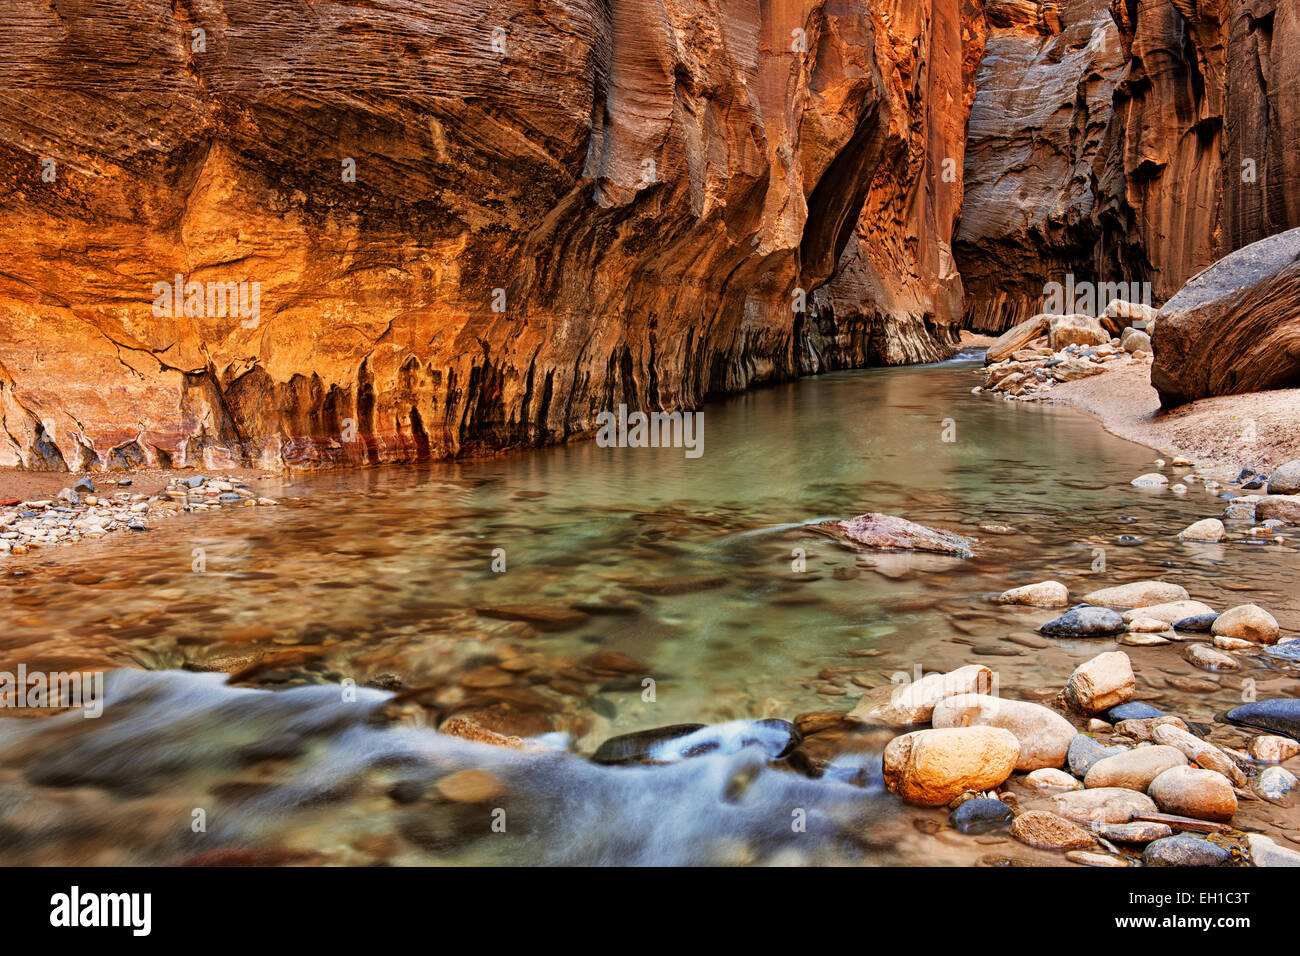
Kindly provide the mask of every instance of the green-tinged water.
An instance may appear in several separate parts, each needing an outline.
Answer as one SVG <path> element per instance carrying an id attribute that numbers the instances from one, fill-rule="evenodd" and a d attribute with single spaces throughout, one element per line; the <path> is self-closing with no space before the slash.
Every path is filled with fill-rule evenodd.
<path id="1" fill-rule="evenodd" d="M 1034 649 L 1018 643 L 1054 612 L 991 605 L 989 594 L 1050 577 L 1066 583 L 1075 599 L 1100 586 L 1154 576 L 1175 581 L 1217 609 L 1249 601 L 1270 608 L 1286 628 L 1297 619 L 1296 554 L 1288 545 L 1235 539 L 1220 545 L 1180 545 L 1176 532 L 1195 519 L 1219 514 L 1223 504 L 1194 483 L 1187 497 L 1130 487 L 1129 479 L 1154 468 L 1152 451 L 1114 438 L 1077 411 L 972 396 L 977 364 L 841 373 L 751 393 L 704 409 L 703 456 L 689 459 L 681 449 L 606 449 L 589 442 L 481 462 L 312 475 L 279 488 L 282 506 L 184 515 L 145 535 L 34 555 L 0 573 L 6 620 L 0 651 L 3 668 L 217 669 L 226 673 L 152 675 L 112 673 L 103 717 L 0 718 L 0 861 L 151 863 L 224 853 L 241 860 L 324 862 L 969 862 L 1006 855 L 1048 863 L 1050 854 L 933 829 L 942 812 L 905 809 L 877 787 L 808 779 L 742 753 L 691 759 L 670 767 L 606 769 L 556 751 L 538 755 L 456 741 L 430 728 L 455 712 L 503 734 L 534 737 L 583 756 L 614 734 L 680 722 L 704 723 L 850 709 L 862 693 L 906 674 L 982 662 L 997 670 L 1002 695 L 1042 701 L 1056 692 L 1075 665 L 1114 643 L 1069 641 Z M 1144 699 L 1197 722 L 1240 702 L 1248 679 L 1260 697 L 1297 692 L 1297 671 L 1248 655 L 1240 672 L 1211 674 L 1191 666 L 1174 646 L 1130 649 Z M 851 553 L 806 525 L 870 511 L 890 512 L 977 538 L 975 558 Z M 460 767 L 489 767 L 502 789 L 482 802 L 458 803 L 436 795 L 440 776 Z M 1264 805 L 1242 810 L 1257 828 L 1297 824 L 1297 810 Z M 987 533 L 980 524 L 1011 525 L 1016 534 Z M 1120 534 L 1143 538 L 1135 548 L 1116 545 Z M 812 822 L 801 832 L 791 823 L 801 809 Z M 194 810 L 202 810 L 207 832 L 194 832 Z"/>

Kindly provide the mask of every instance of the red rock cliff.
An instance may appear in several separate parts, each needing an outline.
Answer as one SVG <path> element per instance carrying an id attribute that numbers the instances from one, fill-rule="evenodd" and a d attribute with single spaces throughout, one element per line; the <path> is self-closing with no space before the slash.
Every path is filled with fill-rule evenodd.
<path id="1" fill-rule="evenodd" d="M 1073 272 L 1078 281 L 1150 283 L 1152 305 L 1165 301 L 1196 273 L 1236 249 L 1300 224 L 1300 6 L 1288 0 L 989 0 L 988 15 L 992 29 L 979 77 L 966 166 L 968 198 L 955 248 L 967 291 L 967 321 L 972 327 L 999 331 L 1041 310 L 1043 284 Z"/>
<path id="2" fill-rule="evenodd" d="M 961 180 L 945 181 L 943 160 L 960 159 L 984 34 L 979 0 L 380 0 L 362 5 L 334 0 L 10 0 L 0 28 L 0 214 L 7 255 L 0 277 L 0 463 L 35 468 L 422 459 L 549 442 L 593 429 L 596 414 L 623 402 L 637 408 L 693 408 L 708 396 L 831 367 L 939 356 L 961 314 L 961 287 L 947 250 L 961 202 Z M 220 307 L 244 283 L 246 309 Z"/>

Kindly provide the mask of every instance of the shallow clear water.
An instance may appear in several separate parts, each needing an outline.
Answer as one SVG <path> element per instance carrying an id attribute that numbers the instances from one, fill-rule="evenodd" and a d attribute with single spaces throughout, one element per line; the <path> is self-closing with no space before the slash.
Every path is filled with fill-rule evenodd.
<path id="1" fill-rule="evenodd" d="M 496 862 L 972 862 L 993 853 L 1050 862 L 1053 856 L 931 829 L 941 812 L 903 809 L 876 788 L 813 780 L 763 768 L 736 803 L 722 796 L 752 753 L 697 758 L 669 768 L 606 769 L 560 753 L 534 755 L 465 743 L 428 729 L 453 711 L 507 734 L 564 733 L 573 754 L 589 754 L 608 736 L 660 725 L 849 710 L 865 689 L 889 685 L 892 675 L 983 662 L 997 671 L 1002 694 L 1036 700 L 1054 695 L 1077 662 L 1115 646 L 1109 641 L 1057 642 L 1042 650 L 1015 643 L 1054 613 L 988 604 L 988 594 L 1048 577 L 1066 582 L 1074 599 L 1100 586 L 1154 576 L 1176 581 L 1215 608 L 1251 601 L 1271 609 L 1287 630 L 1297 619 L 1295 551 L 1273 542 L 1180 545 L 1180 528 L 1223 507 L 1197 484 L 1186 497 L 1130 487 L 1129 479 L 1152 468 L 1152 451 L 1117 439 L 1076 411 L 972 396 L 979 365 L 960 361 L 939 366 L 841 373 L 750 393 L 704 410 L 704 456 L 690 460 L 678 449 L 602 449 L 589 442 L 479 462 L 313 475 L 285 485 L 280 508 L 189 514 L 140 537 L 28 556 L 0 578 L 6 613 L 0 669 L 59 670 L 82 667 L 235 671 L 236 691 L 221 674 L 112 675 L 105 717 L 0 721 L 0 859 L 24 862 L 173 862 L 216 851 L 317 854 L 321 862 L 480 860 Z M 1261 697 L 1297 693 L 1297 670 L 1252 656 L 1239 673 L 1209 674 L 1184 661 L 1177 646 L 1131 649 L 1143 697 L 1197 722 L 1240 702 L 1247 678 Z M 851 553 L 808 526 L 812 521 L 884 510 L 979 539 L 974 559 Z M 506 784 L 507 832 L 490 831 L 487 806 L 394 799 L 389 790 L 409 771 L 426 780 L 463 766 L 488 766 Z M 1278 821 L 1296 829 L 1296 810 L 1264 806 L 1242 816 L 1265 830 Z M 194 807 L 221 823 L 198 835 L 189 826 Z M 820 821 L 796 835 L 789 824 L 794 807 Z M 343 703 L 339 682 L 379 687 Z M 52 747 L 64 756 L 58 773 L 44 771 Z M 1014 526 L 1016 535 L 985 532 L 986 523 Z M 1229 745 L 1245 739 L 1229 728 L 1216 730 Z M 1141 536 L 1138 547 L 1117 546 L 1120 534 Z M 322 726 L 298 726 L 315 707 Z"/>

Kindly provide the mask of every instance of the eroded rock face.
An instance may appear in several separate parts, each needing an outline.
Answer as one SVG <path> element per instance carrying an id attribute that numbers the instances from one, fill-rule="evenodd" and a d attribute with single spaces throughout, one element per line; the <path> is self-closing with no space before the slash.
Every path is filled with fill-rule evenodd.
<path id="1" fill-rule="evenodd" d="M 991 29 L 979 74 L 965 167 L 967 199 L 954 249 L 965 286 L 968 327 L 998 333 L 1044 310 L 1044 285 L 1070 275 L 1097 285 L 1098 298 L 1109 298 L 1117 285 L 1159 304 L 1173 296 L 1189 278 L 1235 250 L 1300 224 L 1300 7 L 1284 0 L 1200 0 L 1063 0 L 1059 3 L 994 1 L 987 5 Z"/>
<path id="2" fill-rule="evenodd" d="M 757 383 L 843 366 L 941 357 L 962 311 L 961 286 L 947 249 L 962 200 L 961 181 L 945 182 L 943 159 L 964 154 L 965 115 L 984 38 L 978 0 L 625 0 L 598 0 L 264 4 L 243 0 L 93 4 L 13 0 L 0 27 L 0 80 L 10 92 L 0 107 L 0 226 L 10 239 L 0 287 L 0 410 L 5 428 L 0 464 L 59 469 L 118 465 L 361 462 L 433 458 L 556 441 L 594 430 L 598 413 L 618 407 L 675 410 Z M 245 283 L 245 313 L 221 312 L 218 299 L 188 309 L 186 283 Z M 157 285 L 179 277 L 181 308 L 156 311 Z"/>
<path id="3" fill-rule="evenodd" d="M 966 200 L 954 249 L 967 294 L 968 327 L 998 333 L 1045 311 L 1045 286 L 1073 272 L 1080 281 L 1094 277 L 1094 248 L 1100 233 L 1094 221 L 1096 168 L 1104 162 L 1101 150 L 1112 115 L 1111 96 L 1124 68 L 1124 54 L 1106 0 L 1065 0 L 1056 4 L 1030 0 L 992 0 L 986 6 L 990 27 L 985 56 L 979 68 L 965 160 Z"/>

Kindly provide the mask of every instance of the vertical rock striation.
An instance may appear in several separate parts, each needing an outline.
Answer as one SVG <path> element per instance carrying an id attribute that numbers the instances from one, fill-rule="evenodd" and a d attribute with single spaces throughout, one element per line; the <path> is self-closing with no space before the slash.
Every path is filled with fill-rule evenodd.
<path id="1" fill-rule="evenodd" d="M 1058 5 L 1027 0 L 990 0 L 986 8 L 990 29 L 985 56 L 980 65 L 965 164 L 967 197 L 956 242 L 957 262 L 967 289 L 966 320 L 970 328 L 999 333 L 1043 311 L 1044 287 L 1073 273 L 1078 281 L 1095 280 L 1095 250 L 1101 237 L 1094 219 L 1099 163 L 1103 161 L 1102 145 L 1112 120 L 1112 92 L 1125 66 L 1118 33 L 1105 0 L 1066 0 Z"/>
<path id="2" fill-rule="evenodd" d="M 0 28 L 0 221 L 10 254 L 0 277 L 0 464 L 50 469 L 153 465 L 362 463 L 447 457 L 557 441 L 593 430 L 597 413 L 624 403 L 639 409 L 693 408 L 709 396 L 824 369 L 940 356 L 962 314 L 961 286 L 948 250 L 962 198 L 960 178 L 944 179 L 944 159 L 960 160 L 984 35 L 979 0 L 383 0 L 359 5 L 338 0 L 102 0 L 12 0 Z"/>
<path id="3" fill-rule="evenodd" d="M 958 263 L 967 287 L 967 324 L 985 330 L 1004 330 L 1039 309 L 1044 281 L 1062 282 L 1066 272 L 1080 281 L 1149 283 L 1154 305 L 1172 296 L 1186 280 L 1230 252 L 1300 224 L 1300 8 L 1288 0 L 1121 0 L 1019 0 L 987 5 L 991 30 L 973 111 L 966 169 L 968 199 L 956 245 Z"/>

